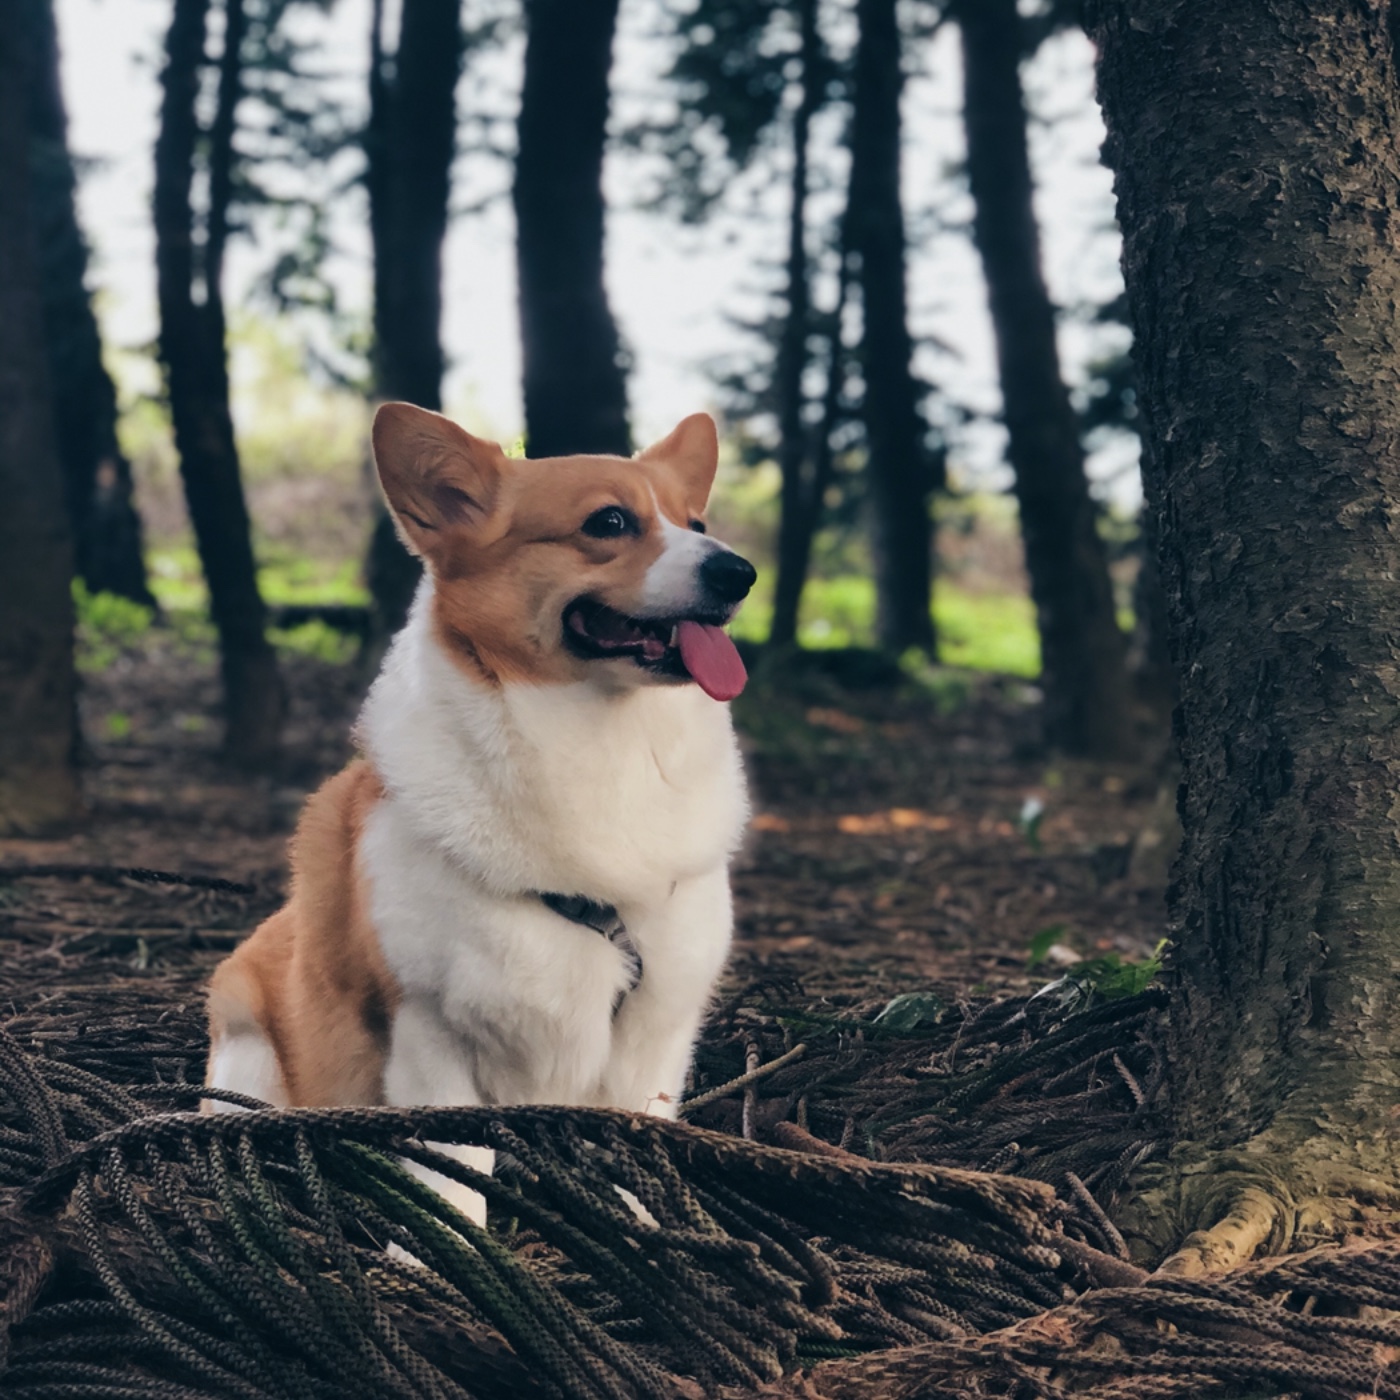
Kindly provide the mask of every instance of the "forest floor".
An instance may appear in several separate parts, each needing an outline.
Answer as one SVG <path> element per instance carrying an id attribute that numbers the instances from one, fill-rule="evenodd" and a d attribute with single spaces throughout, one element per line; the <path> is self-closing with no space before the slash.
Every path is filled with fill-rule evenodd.
<path id="1" fill-rule="evenodd" d="M 1400 1246 L 1308 1254 L 1185 1283 L 1161 1275 L 1109 1219 L 1141 1167 L 1169 1151 L 1160 1032 L 1166 993 L 1148 986 L 1163 928 L 1164 853 L 1141 850 L 1162 812 L 1160 770 L 1051 762 L 1037 744 L 1035 696 L 1023 682 L 942 671 L 884 686 L 838 685 L 819 664 L 776 683 L 759 674 L 736 707 L 755 799 L 752 832 L 735 868 L 737 939 L 681 1115 L 698 1129 L 581 1110 L 338 1110 L 333 1115 L 167 1115 L 197 1103 L 205 1050 L 201 991 L 211 967 L 284 898 L 288 839 L 306 792 L 345 761 L 364 677 L 353 667 L 286 653 L 291 706 L 282 771 L 271 777 L 232 772 L 218 759 L 214 658 L 176 630 L 148 628 L 89 663 L 84 688 L 86 823 L 63 841 L 0 841 L 0 1338 L 5 1394 L 48 1396 L 79 1376 L 103 1394 L 243 1394 L 218 1367 L 266 1367 L 272 1394 L 368 1394 L 441 1393 L 365 1381 L 364 1362 L 437 1367 L 488 1400 L 550 1395 L 894 1396 L 1184 1400 L 1282 1392 L 1322 1400 L 1400 1390 L 1373 1380 L 1389 1329 L 1355 1321 L 1361 1301 L 1400 1311 Z M 504 1150 L 493 1186 L 515 1203 L 493 1220 L 491 1257 L 506 1290 L 442 1253 L 443 1229 L 368 1166 L 413 1149 L 419 1134 Z M 616 1207 L 620 1181 L 668 1220 L 664 1268 L 633 1277 L 634 1247 L 663 1247 Z M 568 1343 L 559 1348 L 515 1296 L 545 1298 Z M 251 1309 L 250 1352 L 228 1351 L 229 1318 Z M 410 1259 L 431 1259 L 433 1272 L 393 1263 L 382 1242 L 396 1228 Z M 664 1382 L 633 1388 L 629 1368 L 655 1365 Z M 175 872 L 184 883 L 156 884 L 123 868 Z M 745 1331 L 732 1328 L 730 1290 L 746 1300 Z M 258 1240 L 282 1240 L 273 1266 Z"/>
<path id="2" fill-rule="evenodd" d="M 729 982 L 800 978 L 811 996 L 836 988 L 865 1000 L 926 988 L 945 1000 L 1026 993 L 1079 956 L 1144 960 L 1164 932 L 1160 862 L 1133 860 L 1133 844 L 1152 817 L 1160 780 L 1155 769 L 1050 762 L 1036 745 L 1033 695 L 1022 682 L 970 676 L 952 686 L 849 689 L 815 674 L 779 685 L 757 681 L 737 707 L 755 801 L 753 829 L 736 866 L 737 941 Z M 210 964 L 279 902 L 287 884 L 286 844 L 305 794 L 351 755 L 350 729 L 364 684 L 357 670 L 290 653 L 283 660 L 291 700 L 283 768 L 273 778 L 233 772 L 217 757 L 217 684 L 207 653 L 154 628 L 86 676 L 84 688 L 86 823 L 62 841 L 0 841 L 0 863 L 136 866 L 251 883 L 257 894 L 230 902 L 187 890 L 127 889 L 71 880 L 44 881 L 0 904 L 0 937 L 45 943 L 56 982 L 68 960 L 101 947 L 116 972 L 138 977 Z M 1029 949 L 1038 934 L 1051 959 L 1032 970 Z M 1044 809 L 1038 819 L 1024 820 L 1028 802 Z"/>

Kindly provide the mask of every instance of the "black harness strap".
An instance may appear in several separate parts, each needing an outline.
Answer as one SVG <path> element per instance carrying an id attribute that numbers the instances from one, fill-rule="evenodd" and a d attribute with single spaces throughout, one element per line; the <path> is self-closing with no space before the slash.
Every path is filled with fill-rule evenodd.
<path id="1" fill-rule="evenodd" d="M 629 969 L 628 985 L 622 995 L 626 995 L 635 989 L 642 979 L 643 968 L 641 957 L 631 940 L 615 906 L 581 896 L 547 892 L 542 892 L 537 896 L 550 910 L 572 923 L 592 929 L 618 948 L 623 954 Z M 614 1009 L 614 1016 L 621 1003 L 620 998 Z"/>

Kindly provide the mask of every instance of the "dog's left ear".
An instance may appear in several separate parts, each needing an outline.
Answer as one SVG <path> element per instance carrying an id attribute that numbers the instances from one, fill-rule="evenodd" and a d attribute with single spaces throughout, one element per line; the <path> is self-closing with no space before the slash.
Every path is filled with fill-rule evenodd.
<path id="1" fill-rule="evenodd" d="M 433 563 L 447 547 L 448 538 L 462 527 L 478 526 L 494 512 L 508 460 L 498 444 L 472 436 L 446 417 L 405 403 L 393 402 L 380 406 L 371 429 L 374 455 L 383 491 L 405 543 L 410 550 Z"/>
<path id="2" fill-rule="evenodd" d="M 718 464 L 718 438 L 715 422 L 708 413 L 696 413 L 685 418 L 668 436 L 639 453 L 638 460 L 668 465 L 682 479 L 688 495 L 703 508 L 710 494 Z"/>

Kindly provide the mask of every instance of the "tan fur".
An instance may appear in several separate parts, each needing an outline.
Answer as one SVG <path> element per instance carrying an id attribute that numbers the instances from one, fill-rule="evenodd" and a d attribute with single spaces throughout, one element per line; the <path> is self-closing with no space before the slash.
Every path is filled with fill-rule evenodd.
<path id="1" fill-rule="evenodd" d="M 216 969 L 208 994 L 212 1041 L 242 1029 L 260 1029 L 272 1043 L 281 1066 L 288 1104 L 302 1106 L 380 1103 L 389 1027 L 400 994 L 386 968 L 368 913 L 363 882 L 356 868 L 356 849 L 366 818 L 383 793 L 379 779 L 367 763 L 358 760 L 324 784 L 305 806 L 292 846 L 293 877 L 290 900 Z"/>
<path id="2" fill-rule="evenodd" d="M 375 419 L 374 447 L 383 486 L 407 545 L 430 562 L 437 584 L 434 600 L 435 631 L 449 653 L 479 677 L 495 683 L 561 684 L 584 678 L 589 666 L 559 646 L 558 615 L 565 601 L 582 591 L 622 613 L 633 612 L 644 577 L 662 549 L 657 513 L 682 529 L 702 520 L 715 469 L 715 428 L 708 415 L 694 415 L 635 459 L 593 456 L 507 460 L 498 444 L 474 437 L 449 420 L 406 405 L 384 404 Z M 624 506 L 642 522 L 641 536 L 597 540 L 579 532 L 579 524 L 597 508 Z"/>

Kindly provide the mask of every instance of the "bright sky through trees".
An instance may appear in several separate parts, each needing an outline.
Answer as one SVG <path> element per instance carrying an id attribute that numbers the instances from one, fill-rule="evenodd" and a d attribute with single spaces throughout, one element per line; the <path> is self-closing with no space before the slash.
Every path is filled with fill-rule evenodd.
<path id="1" fill-rule="evenodd" d="M 735 183 L 718 217 L 701 229 L 680 229 L 671 219 L 639 209 L 653 171 L 645 157 L 615 150 L 605 176 L 610 203 L 608 275 L 613 306 L 635 361 L 630 394 L 638 441 L 662 434 L 683 414 L 715 402 L 705 363 L 737 351 L 739 337 L 729 318 L 756 316 L 782 250 L 784 183 L 760 170 Z M 157 61 L 169 0 L 57 0 L 73 150 L 92 164 L 83 181 L 82 214 L 97 257 L 93 274 L 107 338 L 123 348 L 150 343 L 155 333 L 153 243 L 149 211 L 157 99 Z M 963 156 L 956 35 L 946 31 L 920 46 L 906 97 L 906 205 L 911 235 L 911 320 L 922 345 L 918 367 L 949 398 L 981 415 L 996 411 L 998 400 L 992 342 L 978 260 L 963 232 L 971 206 L 957 168 Z M 1048 41 L 1026 72 L 1049 284 L 1057 305 L 1073 311 L 1107 300 L 1120 288 L 1110 177 L 1096 162 L 1102 127 L 1093 98 L 1091 49 L 1077 31 Z M 446 257 L 444 338 L 450 364 L 444 401 L 476 430 L 514 439 L 521 427 L 509 173 L 503 162 L 478 154 L 460 160 L 453 206 L 464 211 L 450 232 Z M 668 53 L 655 36 L 664 23 L 659 0 L 624 0 L 614 74 L 614 124 L 655 106 Z M 328 17 L 308 13 L 299 20 L 338 96 L 363 108 L 368 0 L 340 0 Z M 494 138 L 510 140 L 520 57 L 519 41 L 469 70 L 458 96 L 463 117 L 485 108 L 499 115 Z M 369 256 L 362 207 L 349 200 L 333 231 L 340 250 L 331 269 L 347 308 L 363 312 L 368 306 Z M 1006 485 L 1007 473 L 995 468 L 1003 438 L 1000 427 L 977 421 L 953 433 L 952 471 L 959 479 Z M 1113 334 L 1070 315 L 1060 331 L 1066 373 L 1077 383 L 1087 361 L 1111 348 Z M 1121 441 L 1094 455 L 1090 469 L 1124 505 L 1138 500 L 1133 455 Z M 228 306 L 240 308 L 270 251 L 240 240 L 229 256 Z"/>

